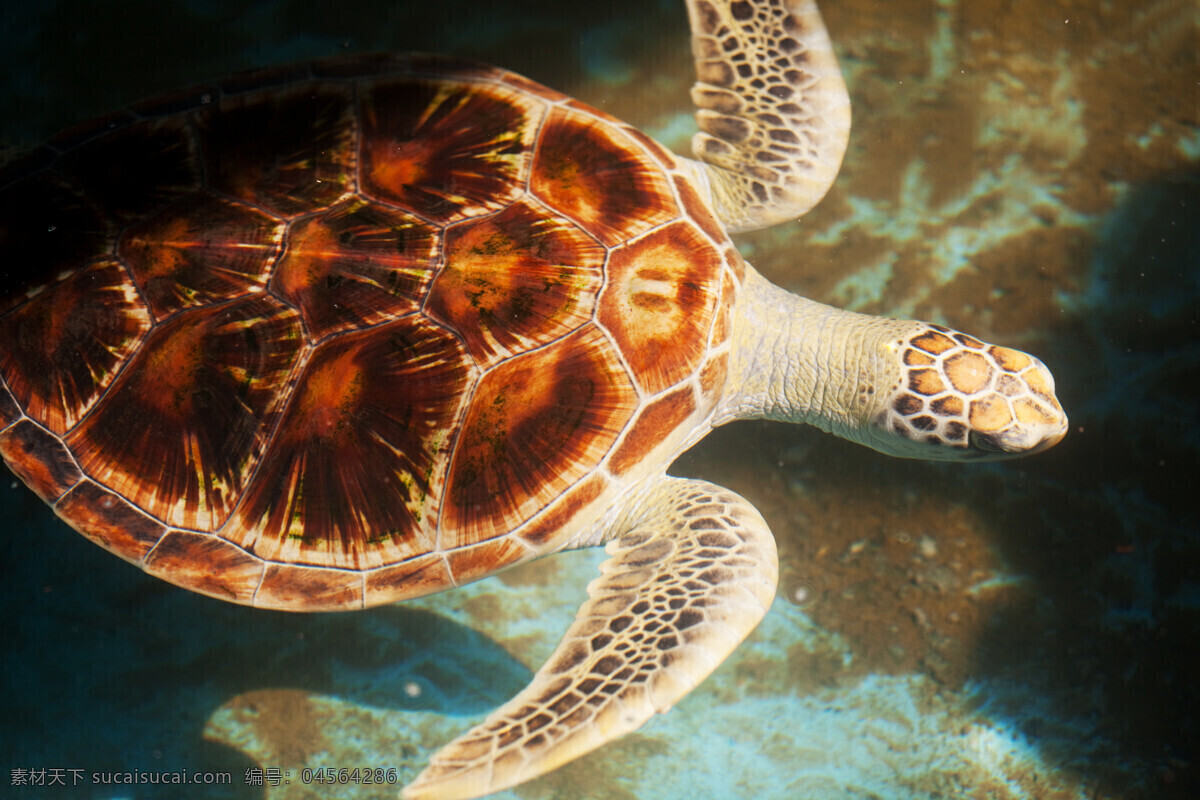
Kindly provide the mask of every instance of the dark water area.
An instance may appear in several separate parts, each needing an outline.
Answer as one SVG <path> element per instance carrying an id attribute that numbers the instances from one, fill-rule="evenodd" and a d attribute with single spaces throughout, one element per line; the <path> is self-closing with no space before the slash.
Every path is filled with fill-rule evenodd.
<path id="1" fill-rule="evenodd" d="M 855 122 L 843 172 L 827 198 L 800 222 L 734 238 L 746 258 L 770 279 L 804 296 L 867 313 L 924 318 L 1037 354 L 1052 370 L 1072 429 L 1053 451 L 993 466 L 897 461 L 802 427 L 742 421 L 717 430 L 679 459 L 670 472 L 720 482 L 755 502 L 777 536 L 781 562 L 780 594 L 765 622 L 708 681 L 644 729 L 501 797 L 652 798 L 1166 800 L 1200 797 L 1200 651 L 1200 80 L 1195 11 L 1187 2 L 829 1 L 821 5 L 850 87 Z M 303 785 L 304 767 L 388 767 L 405 783 L 436 748 L 516 692 L 548 655 L 583 598 L 603 553 L 568 553 L 444 594 L 360 613 L 296 615 L 242 608 L 190 594 L 144 574 L 83 540 L 5 471 L 0 486 L 4 684 L 0 697 L 0 796 L 21 799 L 394 797 L 398 786 Z M 196 2 L 0 3 L 0 146 L 13 153 L 68 127 L 148 96 L 245 69 L 349 52 L 416 50 L 460 54 L 503 65 L 629 121 L 679 153 L 689 153 L 691 67 L 685 9 L 673 0 L 579 4 L 538 2 Z M 229 772 L 228 785 L 109 785 L 91 776 L 127 772 Z M 290 770 L 291 784 L 252 786 L 258 767 Z"/>

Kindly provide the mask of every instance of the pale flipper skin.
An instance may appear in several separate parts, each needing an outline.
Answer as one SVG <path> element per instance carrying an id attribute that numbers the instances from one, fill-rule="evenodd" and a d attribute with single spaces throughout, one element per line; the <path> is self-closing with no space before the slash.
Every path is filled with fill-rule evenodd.
<path id="1" fill-rule="evenodd" d="M 602 575 L 588 586 L 588 597 L 558 647 L 527 688 L 477 726 L 436 753 L 427 769 L 402 792 L 407 800 L 448 800 L 475 797 L 510 787 L 555 768 L 641 726 L 656 713 L 667 710 L 709 675 L 760 622 L 774 598 L 778 572 L 775 544 L 766 523 L 754 507 L 733 492 L 702 481 L 662 477 L 621 510 L 607 535 L 609 559 L 600 566 Z"/>
<path id="2" fill-rule="evenodd" d="M 699 172 L 707 177 L 714 209 L 729 232 L 753 230 L 796 219 L 812 208 L 825 194 L 838 172 L 848 141 L 850 126 L 850 102 L 838 62 L 815 3 L 810 0 L 738 1 L 688 0 L 697 78 L 692 94 L 699 131 L 693 139 L 693 152 L 700 161 Z"/>

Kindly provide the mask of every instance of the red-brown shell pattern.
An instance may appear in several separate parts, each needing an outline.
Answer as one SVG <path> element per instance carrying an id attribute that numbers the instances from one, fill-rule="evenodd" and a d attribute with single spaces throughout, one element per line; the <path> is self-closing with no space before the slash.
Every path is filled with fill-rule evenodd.
<path id="1" fill-rule="evenodd" d="M 451 587 L 548 549 L 588 523 L 623 486 L 656 468 L 703 424 L 724 387 L 729 331 L 727 316 L 742 275 L 741 260 L 671 154 L 619 121 L 518 76 L 481 65 L 428 56 L 372 56 L 260 72 L 142 104 L 67 134 L 0 172 L 0 452 L 13 470 L 85 536 L 151 572 L 193 590 L 241 603 L 308 610 L 373 605 Z"/>

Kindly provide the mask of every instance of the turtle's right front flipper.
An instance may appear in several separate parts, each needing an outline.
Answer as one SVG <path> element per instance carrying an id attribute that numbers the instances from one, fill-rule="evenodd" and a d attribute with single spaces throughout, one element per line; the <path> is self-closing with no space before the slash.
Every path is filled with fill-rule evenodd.
<path id="1" fill-rule="evenodd" d="M 778 572 L 775 544 L 763 517 L 742 497 L 702 481 L 665 478 L 647 489 L 617 520 L 600 577 L 588 586 L 588 597 L 561 643 L 527 688 L 477 726 L 435 754 L 428 768 L 403 791 L 406 800 L 477 797 L 530 780 L 641 726 L 657 712 L 664 712 L 712 672 L 762 619 L 773 600 Z"/>

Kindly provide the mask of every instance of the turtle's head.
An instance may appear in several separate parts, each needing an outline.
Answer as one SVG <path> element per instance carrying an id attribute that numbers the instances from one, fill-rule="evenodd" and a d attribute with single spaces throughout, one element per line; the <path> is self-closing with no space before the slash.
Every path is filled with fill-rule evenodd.
<path id="1" fill-rule="evenodd" d="M 877 399 L 865 441 L 875 448 L 897 456 L 949 460 L 995 460 L 1032 454 L 1048 449 L 1061 440 L 1067 431 L 1067 418 L 1055 395 L 1053 375 L 1037 358 L 1009 348 L 989 344 L 942 326 L 918 322 L 911 333 L 882 341 L 883 359 L 897 362 L 899 379 Z"/>

